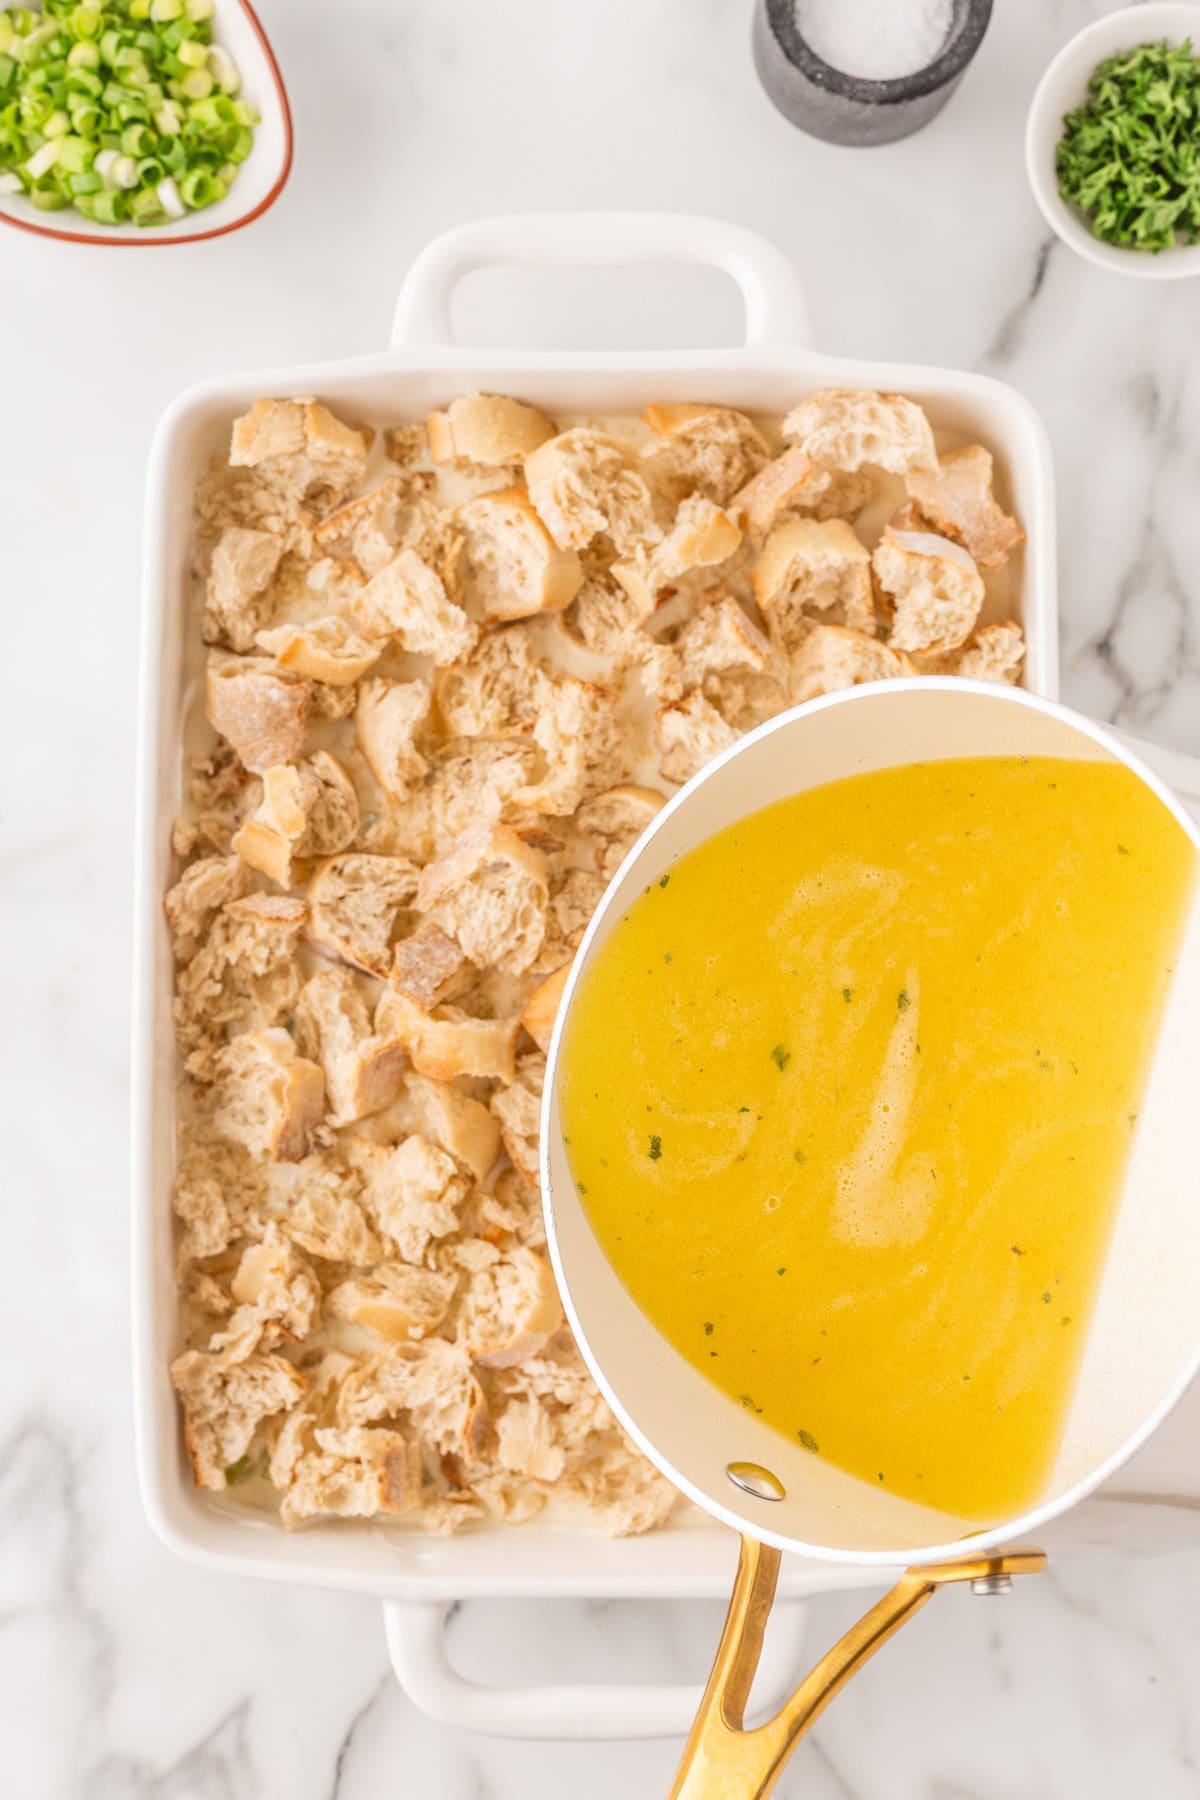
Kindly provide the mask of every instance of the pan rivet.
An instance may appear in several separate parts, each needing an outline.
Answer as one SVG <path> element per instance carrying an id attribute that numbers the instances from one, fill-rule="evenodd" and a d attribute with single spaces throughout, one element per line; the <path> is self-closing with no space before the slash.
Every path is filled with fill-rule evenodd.
<path id="1" fill-rule="evenodd" d="M 757 1498 L 772 1501 L 780 1501 L 786 1498 L 786 1491 L 780 1479 L 769 1470 L 753 1462 L 735 1461 L 727 1464 L 725 1471 L 727 1476 L 734 1485 Z"/>
<path id="2" fill-rule="evenodd" d="M 972 1594 L 983 1596 L 1005 1595 L 1012 1592 L 1012 1578 L 1005 1574 L 996 1574 L 973 1579 L 970 1585 Z"/>

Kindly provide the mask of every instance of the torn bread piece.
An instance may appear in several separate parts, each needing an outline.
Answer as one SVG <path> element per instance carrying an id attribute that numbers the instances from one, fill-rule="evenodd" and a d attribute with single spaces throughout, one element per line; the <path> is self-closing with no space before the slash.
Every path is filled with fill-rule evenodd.
<path id="1" fill-rule="evenodd" d="M 731 594 L 717 592 L 711 597 L 706 596 L 670 639 L 649 643 L 640 658 L 639 671 L 645 690 L 658 701 L 678 700 L 689 690 L 700 687 L 708 676 L 740 670 L 754 672 L 767 668 L 772 656 L 771 643 Z"/>
<path id="2" fill-rule="evenodd" d="M 483 824 L 458 838 L 420 874 L 415 905 L 432 922 L 452 934 L 464 952 L 481 967 L 493 966 L 513 976 L 523 973 L 536 957 L 544 936 L 548 888 L 545 854 L 527 845 L 508 826 Z"/>
<path id="3" fill-rule="evenodd" d="M 337 1396 L 338 1421 L 348 1424 L 400 1417 L 442 1456 L 460 1458 L 469 1465 L 477 1463 L 491 1444 L 491 1424 L 486 1397 L 463 1347 L 434 1336 L 411 1345 L 395 1346 L 378 1358 L 369 1359 L 343 1381 Z"/>
<path id="4" fill-rule="evenodd" d="M 724 563 L 737 551 L 742 539 L 741 529 L 724 510 L 705 497 L 694 493 L 681 502 L 671 529 L 661 542 L 637 547 L 631 555 L 612 564 L 611 572 L 644 617 L 649 617 L 666 591 L 675 589 L 686 576 L 697 570 L 711 569 Z"/>
<path id="5" fill-rule="evenodd" d="M 395 991 L 426 1011 L 461 991 L 465 976 L 475 974 L 472 965 L 457 941 L 434 923 L 425 922 L 415 932 L 395 943 L 389 979 Z"/>
<path id="6" fill-rule="evenodd" d="M 405 1130 L 419 1134 L 448 1154 L 477 1181 L 485 1180 L 500 1154 L 501 1142 L 497 1124 L 487 1107 L 444 1080 L 424 1076 L 414 1072 L 407 1077 L 403 1091 L 389 1111 L 388 1119 L 402 1121 Z"/>
<path id="7" fill-rule="evenodd" d="M 334 854 L 350 845 L 358 828 L 359 810 L 355 787 L 341 764 L 327 752 L 319 749 L 307 760 L 266 770 L 263 776 L 263 799 L 255 814 L 236 832 L 231 845 L 247 864 L 286 886 L 293 880 L 293 864 L 309 858 Z"/>
<path id="8" fill-rule="evenodd" d="M 841 626 L 814 626 L 792 653 L 789 670 L 789 697 L 792 704 L 799 704 L 820 695 L 863 683 L 916 674 L 916 667 L 907 656 L 879 640 Z"/>
<path id="9" fill-rule="evenodd" d="M 615 784 L 629 773 L 631 746 L 618 695 L 613 689 L 566 675 L 547 689 L 532 737 L 543 752 L 548 772 L 538 783 L 522 791 L 516 798 L 536 812 L 566 817 L 589 796 Z"/>
<path id="10" fill-rule="evenodd" d="M 384 1427 L 362 1427 L 345 1430 L 317 1426 L 312 1433 L 313 1445 L 300 1453 L 284 1487 L 280 1507 L 281 1522 L 290 1529 L 316 1517 L 332 1517 L 362 1519 L 407 1514 L 419 1505 L 421 1494 L 421 1461 L 419 1445 Z"/>
<path id="11" fill-rule="evenodd" d="M 512 1081 L 515 1070 L 516 1043 L 521 1029 L 519 1018 L 493 1019 L 475 1017 L 448 1003 L 426 1012 L 404 996 L 393 992 L 382 995 L 376 1013 L 376 1031 L 405 1047 L 416 1071 L 440 1081 L 451 1081 L 461 1076 Z"/>
<path id="12" fill-rule="evenodd" d="M 561 615 L 561 629 L 572 644 L 606 659 L 612 676 L 616 676 L 635 659 L 640 640 L 639 628 L 654 610 L 656 599 L 644 582 L 631 583 L 633 591 L 621 584 L 609 568 L 586 568 L 583 582 L 576 596 Z"/>
<path id="13" fill-rule="evenodd" d="M 964 646 L 944 657 L 922 660 L 923 672 L 1014 685 L 1019 681 L 1026 647 L 1021 626 L 1012 620 L 978 627 Z"/>
<path id="14" fill-rule="evenodd" d="M 786 439 L 795 440 L 819 467 L 853 473 L 867 463 L 901 476 L 914 469 L 937 467 L 937 454 L 931 427 L 922 407 L 904 396 L 863 389 L 826 388 L 813 393 L 786 416 L 782 429 Z"/>
<path id="15" fill-rule="evenodd" d="M 655 714 L 655 740 L 660 754 L 660 770 L 666 780 L 682 784 L 716 755 L 736 740 L 737 734 L 699 690 L 693 690 L 679 699 L 660 707 Z"/>
<path id="16" fill-rule="evenodd" d="M 270 1221 L 260 1241 L 247 1247 L 242 1254 L 230 1284 L 231 1298 L 239 1304 L 229 1328 L 234 1333 L 244 1308 L 265 1333 L 297 1342 L 306 1338 L 320 1309 L 322 1294 L 320 1283 L 311 1265 L 274 1222 Z"/>
<path id="17" fill-rule="evenodd" d="M 368 434 L 349 427 L 313 397 L 287 400 L 260 399 L 233 424 L 229 457 L 230 467 L 269 468 L 306 496 L 314 491 L 333 502 L 349 495 L 363 480 L 369 443 Z"/>
<path id="18" fill-rule="evenodd" d="M 973 445 L 947 452 L 939 458 L 936 469 L 916 469 L 906 475 L 906 488 L 925 522 L 934 531 L 962 545 L 981 569 L 999 569 L 1026 536 L 1016 520 L 1002 510 L 995 498 L 993 488 L 993 457 L 983 446 Z"/>
<path id="19" fill-rule="evenodd" d="M 458 1284 L 456 1276 L 410 1266 L 403 1262 L 382 1262 L 368 1274 L 351 1277 L 335 1286 L 326 1297 L 326 1308 L 333 1317 L 361 1326 L 390 1343 L 409 1343 L 430 1335 L 446 1318 Z"/>
<path id="20" fill-rule="evenodd" d="M 286 1234 L 310 1256 L 321 1261 L 366 1268 L 378 1263 L 383 1253 L 379 1239 L 372 1229 L 353 1181 L 348 1181 L 344 1164 L 329 1151 L 309 1156 L 296 1171 L 297 1182 L 281 1225 Z"/>
<path id="21" fill-rule="evenodd" d="M 227 526 L 214 545 L 208 575 L 202 630 L 204 641 L 244 652 L 253 648 L 257 632 L 268 622 L 273 605 L 270 589 L 284 551 L 284 539 L 266 531 Z"/>
<path id="22" fill-rule="evenodd" d="M 772 642 L 786 655 L 796 647 L 817 615 L 833 614 L 831 621 L 872 636 L 875 626 L 870 552 L 845 520 L 791 519 L 773 529 L 750 573 L 751 586 Z"/>
<path id="23" fill-rule="evenodd" d="M 539 1129 L 541 1102 L 546 1070 L 546 1056 L 540 1052 L 521 1056 L 517 1065 L 515 1076 L 509 1085 L 496 1091 L 490 1098 L 490 1108 L 499 1122 L 504 1147 L 514 1166 L 531 1188 L 539 1185 Z"/>
<path id="24" fill-rule="evenodd" d="M 303 1053 L 323 1069 L 329 1122 L 338 1128 L 386 1108 L 399 1092 L 408 1061 L 404 1046 L 393 1036 L 374 1030 L 364 989 L 350 969 L 336 968 L 319 971 L 304 984 L 297 1003 L 295 1018 L 296 1041 Z"/>
<path id="25" fill-rule="evenodd" d="M 409 1264 L 420 1264 L 431 1243 L 458 1232 L 460 1211 L 468 1193 L 468 1180 L 459 1173 L 457 1161 L 438 1145 L 415 1133 L 393 1147 L 355 1136 L 346 1143 L 347 1161 L 362 1175 L 362 1201 L 381 1240 Z M 494 1151 L 488 1160 L 488 1168 L 495 1159 Z"/>
<path id="26" fill-rule="evenodd" d="M 548 680 L 527 628 L 516 623 L 486 632 L 470 660 L 438 671 L 434 688 L 441 720 L 451 737 L 509 738 L 532 732 Z"/>
<path id="27" fill-rule="evenodd" d="M 204 936 L 178 970 L 174 1011 L 179 1047 L 189 1073 L 196 1081 L 211 1082 L 217 1078 L 219 1053 L 229 1037 L 251 1029 L 280 1026 L 291 1014 L 302 982 L 295 954 L 297 936 L 307 916 L 307 904 L 294 896 L 248 893 L 229 900 L 213 915 Z"/>
<path id="28" fill-rule="evenodd" d="M 423 853 L 426 861 L 453 839 L 482 821 L 519 818 L 528 802 L 525 795 L 536 791 L 546 775 L 546 758 L 538 744 L 527 738 L 497 740 L 471 739 L 452 740 L 437 746 L 430 756 L 430 774 L 423 795 L 427 846 Z"/>
<path id="29" fill-rule="evenodd" d="M 897 531 L 890 526 L 885 529 L 871 559 L 884 602 L 893 620 L 889 642 L 894 649 L 929 656 L 944 656 L 965 644 L 974 628 L 985 598 L 984 582 L 966 549 L 936 534 Z"/>
<path id="30" fill-rule="evenodd" d="M 582 567 L 574 550 L 557 543 L 533 504 L 528 490 L 519 484 L 476 496 L 456 509 L 455 520 L 462 534 L 465 563 L 464 585 L 468 604 L 479 618 L 496 621 L 515 620 L 564 609 L 574 597 L 582 582 Z"/>
<path id="31" fill-rule="evenodd" d="M 700 404 L 662 404 L 647 406 L 641 417 L 666 445 L 666 465 L 677 482 L 723 506 L 769 461 L 769 450 L 760 432 L 745 414 L 729 408 Z"/>
<path id="32" fill-rule="evenodd" d="M 524 468 L 529 499 L 553 540 L 563 550 L 581 550 L 602 533 L 608 536 L 620 555 L 661 535 L 655 519 L 654 498 L 632 456 L 617 439 L 593 427 L 575 427 L 546 441 L 526 458 Z"/>
<path id="33" fill-rule="evenodd" d="M 610 880 L 636 839 L 665 804 L 665 795 L 652 788 L 635 785 L 619 785 L 593 796 L 574 813 L 572 823 L 581 836 L 595 867 L 604 880 Z"/>
<path id="34" fill-rule="evenodd" d="M 390 802 L 401 803 L 426 774 L 429 764 L 416 745 L 417 736 L 426 728 L 431 710 L 432 684 L 425 678 L 397 681 L 375 678 L 360 684 L 354 715 L 357 743 L 374 777 Z"/>
<path id="35" fill-rule="evenodd" d="M 227 1472 L 245 1455 L 262 1423 L 296 1404 L 303 1395 L 306 1377 L 281 1355 L 255 1353 L 244 1340 L 213 1353 L 194 1349 L 183 1352 L 171 1365 L 171 1379 L 184 1407 L 184 1436 L 196 1486 L 218 1491 L 227 1487 Z"/>
<path id="36" fill-rule="evenodd" d="M 190 864 L 164 898 L 164 911 L 171 929 L 173 951 L 177 962 L 188 963 L 194 955 L 213 914 L 229 901 L 245 894 L 252 886 L 252 876 L 243 861 L 234 854 L 203 856 Z"/>
<path id="37" fill-rule="evenodd" d="M 517 463 L 556 433 L 556 426 L 538 409 L 507 396 L 478 394 L 455 398 L 444 411 L 432 412 L 426 420 L 431 458 L 435 463 L 460 462 L 484 466 L 499 466 Z"/>
<path id="38" fill-rule="evenodd" d="M 309 906 L 307 939 L 327 954 L 385 980 L 392 966 L 393 946 L 401 913 L 414 902 L 420 871 L 407 858 L 350 851 L 330 858 L 318 865 L 305 888 Z"/>
<path id="39" fill-rule="evenodd" d="M 411 548 L 404 548 L 372 577 L 362 590 L 357 609 L 363 632 L 370 637 L 393 637 L 404 650 L 430 655 L 440 662 L 452 662 L 471 653 L 478 636 L 478 629 L 447 593 L 442 577 Z"/>
<path id="40" fill-rule="evenodd" d="M 566 961 L 543 980 L 528 998 L 520 1022 L 543 1053 L 548 1052 L 555 1021 L 571 966 L 570 961 Z"/>
<path id="41" fill-rule="evenodd" d="M 379 658 L 383 649 L 382 642 L 369 640 L 341 617 L 333 615 L 312 620 L 302 625 L 283 624 L 268 630 L 258 630 L 254 641 L 274 658 L 279 667 L 335 688 L 348 686 L 358 680 Z"/>
<path id="42" fill-rule="evenodd" d="M 536 1251 L 519 1247 L 472 1277 L 462 1309 L 459 1341 L 476 1367 L 499 1369 L 511 1367 L 538 1353 L 563 1323 L 562 1309 L 550 1263 Z"/>
<path id="43" fill-rule="evenodd" d="M 874 491 L 870 476 L 862 472 L 833 471 L 816 465 L 802 444 L 792 445 L 765 467 L 731 498 L 728 509 L 753 543 L 761 543 L 782 516 L 795 513 L 821 520 L 839 517 L 852 518 L 866 506 Z"/>
<path id="44" fill-rule="evenodd" d="M 293 762 L 299 758 L 307 738 L 311 688 L 308 682 L 282 676 L 267 658 L 210 654 L 206 672 L 206 714 L 214 729 L 229 742 L 244 767 L 259 775 L 270 767 Z"/>
<path id="45" fill-rule="evenodd" d="M 314 1132 L 324 1114 L 325 1082 L 321 1066 L 301 1055 L 289 1033 L 278 1026 L 239 1033 L 217 1057 L 217 1104 L 212 1118 L 216 1130 L 245 1146 L 251 1153 L 277 1161 L 298 1161 L 308 1154 Z"/>

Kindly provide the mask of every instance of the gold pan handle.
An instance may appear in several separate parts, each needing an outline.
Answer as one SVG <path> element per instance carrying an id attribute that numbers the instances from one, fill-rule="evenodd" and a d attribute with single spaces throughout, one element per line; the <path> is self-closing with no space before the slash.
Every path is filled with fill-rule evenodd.
<path id="1" fill-rule="evenodd" d="M 907 1570 L 898 1583 L 833 1646 L 770 1719 L 753 1730 L 744 1729 L 743 1720 L 777 1583 L 781 1552 L 743 1536 L 736 1579 L 714 1664 L 670 1796 L 670 1800 L 765 1800 L 794 1746 L 862 1665 L 930 1599 L 937 1588 L 953 1582 L 989 1580 L 1042 1571 L 1047 1560 L 1041 1551 L 1017 1551 L 991 1556 L 979 1556 Z"/>

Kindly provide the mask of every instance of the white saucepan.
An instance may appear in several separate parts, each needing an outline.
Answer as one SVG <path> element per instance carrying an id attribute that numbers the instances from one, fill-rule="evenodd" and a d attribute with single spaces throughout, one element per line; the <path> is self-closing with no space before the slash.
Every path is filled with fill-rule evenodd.
<path id="1" fill-rule="evenodd" d="M 630 904 L 690 849 L 751 813 L 800 791 L 858 773 L 943 758 L 986 755 L 1039 755 L 1123 762 L 1160 797 L 1200 853 L 1200 830 L 1179 800 L 1122 739 L 1052 702 L 987 684 L 923 678 L 851 689 L 802 706 L 762 726 L 708 765 L 667 805 L 629 854 L 591 922 L 568 979 L 549 1056 L 542 1121 L 542 1172 L 550 1248 L 568 1317 L 592 1373 L 629 1432 L 665 1475 L 703 1509 L 743 1535 L 743 1554 L 724 1638 L 675 1792 L 710 1800 L 765 1794 L 790 1748 L 849 1675 L 943 1583 L 967 1579 L 988 1586 L 1040 1568 L 1072 1514 L 1114 1476 L 1167 1418 L 1200 1368 L 1200 1213 L 1195 1204 L 1194 1170 L 1200 1161 L 1200 1110 L 1194 1105 L 1194 1070 L 1200 1030 L 1200 890 L 1195 894 L 1139 1119 L 1098 1301 L 1056 1464 L 1035 1506 L 979 1530 L 853 1478 L 792 1443 L 712 1384 L 661 1336 L 618 1279 L 591 1228 L 570 1173 L 559 1110 L 564 1031 L 581 978 Z M 901 1581 L 812 1673 L 773 1719 L 753 1732 L 740 1730 L 745 1700 L 783 1551 L 828 1565 L 905 1568 Z M 797 876 L 805 873 L 803 844 L 796 846 Z"/>

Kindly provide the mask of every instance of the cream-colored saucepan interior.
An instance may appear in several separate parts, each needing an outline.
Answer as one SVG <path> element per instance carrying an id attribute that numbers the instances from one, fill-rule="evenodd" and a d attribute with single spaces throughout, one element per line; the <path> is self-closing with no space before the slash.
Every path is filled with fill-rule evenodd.
<path id="1" fill-rule="evenodd" d="M 571 972 L 551 1049 L 542 1122 L 543 1174 L 550 1246 L 568 1314 L 593 1374 L 626 1427 L 660 1469 L 695 1502 L 749 1538 L 707 1713 L 698 1723 L 679 1793 L 765 1793 L 785 1751 L 850 1671 L 944 1580 L 978 1577 L 982 1563 L 1015 1546 L 1037 1545 L 1039 1528 L 1084 1497 L 1131 1456 L 1178 1399 L 1200 1362 L 1200 1210 L 1194 1203 L 1194 1171 L 1200 1164 L 1200 1109 L 1194 1102 L 1194 1069 L 1200 1045 L 1200 902 L 1193 905 L 1149 1080 L 1096 1311 L 1056 1466 L 1036 1507 L 982 1529 L 875 1490 L 795 1447 L 713 1386 L 673 1350 L 625 1291 L 593 1235 L 570 1176 L 559 1117 L 560 1045 L 575 986 L 600 945 L 634 899 L 681 855 L 740 818 L 809 787 L 897 764 L 992 753 L 1123 760 L 1164 798 L 1200 851 L 1200 837 L 1185 811 L 1115 737 L 1065 709 L 1015 690 L 922 678 L 850 690 L 785 714 L 733 746 L 669 803 L 627 859 L 596 915 Z M 738 1693 L 773 1587 L 778 1550 L 848 1564 L 909 1565 L 915 1573 L 809 1679 L 804 1722 L 776 1720 L 778 1743 L 762 1741 L 756 1774 L 748 1735 L 733 1730 L 735 1786 L 715 1786 L 723 1734 L 740 1724 Z M 730 1463 L 758 1464 L 775 1476 L 783 1497 L 756 1497 L 730 1481 Z"/>

